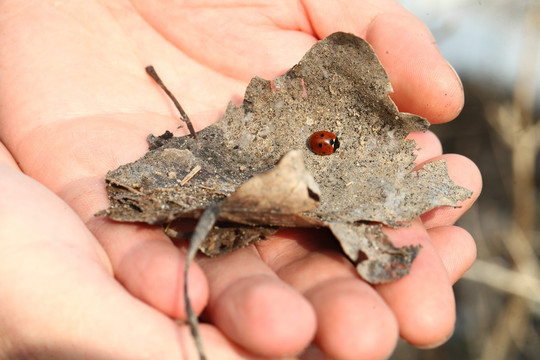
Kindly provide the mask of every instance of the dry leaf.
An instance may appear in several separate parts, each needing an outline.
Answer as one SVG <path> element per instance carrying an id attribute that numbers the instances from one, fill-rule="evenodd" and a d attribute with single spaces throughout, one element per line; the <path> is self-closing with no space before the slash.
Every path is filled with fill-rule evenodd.
<path id="1" fill-rule="evenodd" d="M 394 227 L 406 225 L 419 215 L 437 206 L 456 206 L 471 195 L 470 191 L 456 185 L 448 176 L 445 161 L 431 162 L 413 173 L 416 143 L 404 138 L 412 131 L 426 131 L 429 123 L 419 116 L 399 112 L 388 95 L 392 90 L 389 79 L 370 45 L 352 34 L 336 33 L 314 45 L 299 63 L 285 74 L 271 81 L 255 78 L 249 84 L 242 107 L 229 106 L 223 118 L 213 125 L 197 133 L 197 140 L 188 136 L 177 138 L 168 133 L 158 137 L 149 136 L 150 151 L 141 159 L 111 172 L 106 176 L 111 207 L 100 213 L 115 220 L 161 224 L 184 218 L 198 218 L 206 208 L 220 203 L 219 221 L 228 223 L 224 231 L 218 228 L 200 249 L 212 256 L 248 244 L 275 230 L 275 226 L 329 227 L 363 278 L 372 283 L 392 281 L 406 274 L 419 249 L 413 246 L 396 249 L 382 232 L 382 224 Z M 311 133 L 321 130 L 330 131 L 338 135 L 341 145 L 333 155 L 323 156 L 313 153 L 306 144 Z M 245 225 L 258 227 L 248 231 Z"/>

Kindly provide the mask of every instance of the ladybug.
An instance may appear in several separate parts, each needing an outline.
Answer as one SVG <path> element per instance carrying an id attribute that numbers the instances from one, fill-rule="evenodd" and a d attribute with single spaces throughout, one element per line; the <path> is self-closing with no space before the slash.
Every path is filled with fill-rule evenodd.
<path id="1" fill-rule="evenodd" d="M 325 131 L 318 131 L 311 135 L 308 140 L 308 144 L 313 152 L 319 155 L 329 155 L 335 152 L 339 147 L 340 143 L 336 135 L 333 133 Z"/>

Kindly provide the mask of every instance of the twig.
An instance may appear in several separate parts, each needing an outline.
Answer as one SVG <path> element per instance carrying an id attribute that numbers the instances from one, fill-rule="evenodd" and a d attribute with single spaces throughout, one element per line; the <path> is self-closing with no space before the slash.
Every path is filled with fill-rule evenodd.
<path id="1" fill-rule="evenodd" d="M 120 183 L 112 179 L 107 179 L 107 183 L 111 184 L 115 186 L 123 188 L 133 193 L 140 195 L 144 195 L 144 193 L 135 189 L 134 188 L 122 183 Z"/>
<path id="2" fill-rule="evenodd" d="M 521 297 L 530 301 L 540 304 L 540 279 L 514 270 L 508 269 L 499 265 L 484 260 L 478 259 L 470 270 L 464 276 L 465 279 L 471 280 L 476 282 L 483 283 L 491 287 L 509 294 Z"/>
<path id="3" fill-rule="evenodd" d="M 200 246 L 218 219 L 222 206 L 223 202 L 207 207 L 201 216 L 197 225 L 191 237 L 189 247 L 187 252 L 184 273 L 184 297 L 188 319 L 188 322 L 199 353 L 200 360 L 206 360 L 206 356 L 203 347 L 201 337 L 198 330 L 198 320 L 196 315 L 192 309 L 188 293 L 188 269 L 196 254 Z"/>
<path id="4" fill-rule="evenodd" d="M 181 180 L 180 185 L 183 186 L 192 178 L 203 168 L 197 164 L 185 177 Z"/>
<path id="5" fill-rule="evenodd" d="M 168 89 L 164 84 L 158 75 L 153 66 L 150 65 L 145 68 L 147 74 L 153 78 L 153 79 L 162 89 L 172 101 L 179 112 L 181 116 L 181 120 L 185 122 L 189 130 L 192 137 L 196 139 L 197 138 L 196 133 L 190 120 L 188 116 L 185 112 L 180 104 L 172 93 Z"/>

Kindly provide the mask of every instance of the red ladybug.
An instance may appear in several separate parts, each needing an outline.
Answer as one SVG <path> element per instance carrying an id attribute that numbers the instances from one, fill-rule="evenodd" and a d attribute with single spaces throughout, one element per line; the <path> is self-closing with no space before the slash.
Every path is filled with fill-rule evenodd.
<path id="1" fill-rule="evenodd" d="M 313 152 L 319 155 L 329 155 L 335 152 L 339 147 L 340 143 L 336 135 L 333 133 L 325 131 L 318 131 L 310 136 L 308 142 L 309 146 Z"/>

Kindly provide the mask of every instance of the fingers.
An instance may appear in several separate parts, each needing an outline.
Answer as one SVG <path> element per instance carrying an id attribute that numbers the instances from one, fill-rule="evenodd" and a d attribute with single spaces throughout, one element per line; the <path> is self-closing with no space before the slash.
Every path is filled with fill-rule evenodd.
<path id="1" fill-rule="evenodd" d="M 425 227 L 429 229 L 435 227 L 454 224 L 472 205 L 476 200 L 480 194 L 482 186 L 482 182 L 481 175 L 476 165 L 470 160 L 460 155 L 451 154 L 441 156 L 428 160 L 433 161 L 440 159 L 445 159 L 447 163 L 448 171 L 449 176 L 455 183 L 472 191 L 472 196 L 459 204 L 458 208 L 448 207 L 438 207 L 420 216 Z"/>
<path id="2" fill-rule="evenodd" d="M 415 163 L 419 164 L 429 160 L 437 156 L 442 155 L 442 146 L 439 139 L 434 133 L 430 131 L 424 132 L 416 132 L 410 133 L 406 138 L 416 141 L 417 145 L 417 156 L 415 160 Z"/>
<path id="3" fill-rule="evenodd" d="M 425 117 L 432 123 L 442 123 L 454 119 L 460 112 L 464 103 L 464 96 L 462 84 L 454 69 L 449 65 L 436 48 L 435 41 L 427 28 L 419 19 L 402 9 L 398 11 L 381 15 L 373 20 L 366 33 L 366 39 L 374 48 L 380 60 L 387 71 L 394 89 L 393 99 L 400 111 L 412 113 Z"/>
<path id="4" fill-rule="evenodd" d="M 332 358 L 341 359 L 380 359 L 387 358 L 395 348 L 398 337 L 398 325 L 392 311 L 377 294 L 372 287 L 356 278 L 350 277 L 348 278 L 335 278 L 312 289 L 305 294 L 316 310 L 319 326 L 315 339 L 317 346 Z"/>
<path id="5" fill-rule="evenodd" d="M 309 303 L 298 293 L 279 279 L 272 270 L 263 263 L 253 247 L 247 247 L 222 256 L 216 259 L 201 257 L 199 262 L 207 274 L 210 287 L 210 300 L 205 316 L 235 342 L 248 350 L 266 357 L 275 357 L 298 353 L 310 343 L 316 327 L 315 315 Z"/>
<path id="6" fill-rule="evenodd" d="M 331 236 L 321 236 L 321 231 L 301 231 L 288 230 L 280 232 L 272 239 L 272 243 L 258 245 L 262 256 L 285 282 L 304 294 L 315 310 L 318 325 L 314 343 L 331 359 L 379 359 L 388 357 L 395 347 L 398 337 L 397 322 L 391 310 L 371 286 L 360 279 L 352 265 L 337 248 L 335 241 Z M 273 258 L 272 253 L 281 255 Z"/>
<path id="7" fill-rule="evenodd" d="M 444 266 L 420 221 L 416 220 L 410 227 L 397 229 L 385 229 L 385 233 L 389 236 L 396 247 L 413 244 L 421 244 L 422 248 L 413 263 L 410 274 L 394 282 L 375 286 L 376 289 L 393 311 L 399 323 L 400 335 L 407 341 L 415 346 L 428 347 L 437 345 L 447 340 L 453 332 L 455 321 L 455 305 L 451 282 Z"/>
<path id="8" fill-rule="evenodd" d="M 432 240 L 433 244 L 443 263 L 449 276 L 450 280 L 453 284 L 459 280 L 472 265 L 476 258 L 476 246 L 473 238 L 467 231 L 459 227 L 453 226 L 442 226 L 434 228 L 428 230 L 428 234 Z"/>
<path id="9" fill-rule="evenodd" d="M 258 245 L 262 257 L 277 273 L 282 279 L 304 294 L 312 304 L 317 315 L 318 328 L 315 338 L 317 346 L 330 357 L 349 359 L 382 358 L 391 353 L 395 345 L 397 328 L 404 339 L 417 346 L 433 346 L 446 340 L 452 333 L 455 320 L 455 306 L 451 284 L 445 266 L 439 257 L 420 221 L 416 220 L 411 227 L 385 230 L 396 246 L 423 244 L 423 248 L 414 263 L 410 274 L 393 283 L 375 286 L 376 294 L 371 286 L 361 280 L 352 266 L 340 253 L 331 237 L 321 238 L 321 231 L 305 232 L 288 231 L 279 233 L 271 242 Z M 354 342 L 343 347 L 343 341 Z"/>
<path id="10" fill-rule="evenodd" d="M 432 123 L 440 123 L 449 121 L 456 117 L 463 107 L 464 99 L 462 85 L 456 73 L 440 54 L 428 29 L 421 21 L 393 0 L 374 2 L 343 1 L 335 2 L 304 1 L 313 29 L 320 39 L 336 31 L 344 31 L 354 33 L 366 39 L 374 48 L 381 62 L 389 75 L 394 91 L 392 98 L 401 111 L 413 113 L 425 117 Z"/>
<path id="11" fill-rule="evenodd" d="M 105 219 L 94 219 L 86 224 L 99 240 L 110 258 L 116 277 L 129 292 L 138 298 L 167 315 L 179 319 L 186 319 L 185 304 L 183 292 L 184 283 L 183 278 L 185 262 L 185 253 L 173 245 L 168 237 L 158 228 L 140 225 L 118 223 Z M 201 313 L 206 305 L 208 297 L 208 286 L 205 275 L 197 264 L 191 264 L 188 275 L 188 292 L 192 308 L 197 314 Z"/>

